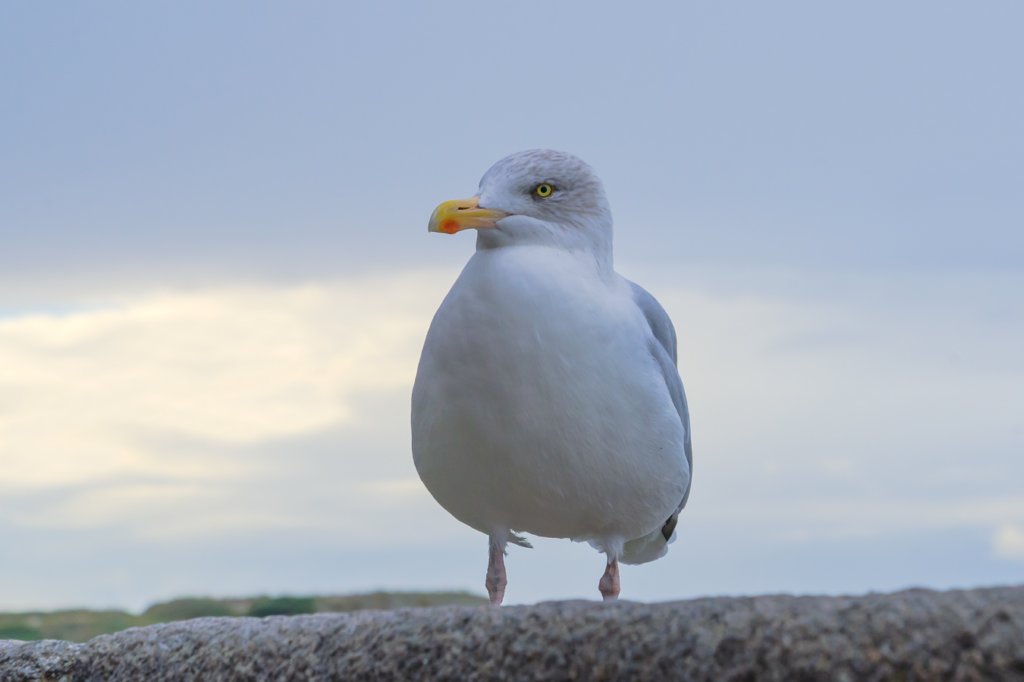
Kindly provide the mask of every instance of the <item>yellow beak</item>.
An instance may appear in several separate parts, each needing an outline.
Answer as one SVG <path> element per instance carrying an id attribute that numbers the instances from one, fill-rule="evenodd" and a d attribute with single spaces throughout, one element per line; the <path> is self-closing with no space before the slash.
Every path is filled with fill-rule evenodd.
<path id="1" fill-rule="evenodd" d="M 430 219 L 427 231 L 453 234 L 467 228 L 494 228 L 497 222 L 509 214 L 502 211 L 483 208 L 479 208 L 479 196 L 468 199 L 446 201 L 437 206 Z"/>

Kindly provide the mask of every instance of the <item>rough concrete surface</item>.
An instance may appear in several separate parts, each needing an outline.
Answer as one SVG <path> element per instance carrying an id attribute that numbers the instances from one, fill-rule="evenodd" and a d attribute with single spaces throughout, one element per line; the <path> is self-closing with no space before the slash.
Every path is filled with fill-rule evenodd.
<path id="1" fill-rule="evenodd" d="M 791 597 L 711 598 L 659 604 L 575 602 L 556 602 L 514 607 L 448 607 L 265 618 L 208 618 L 132 629 L 79 644 L 60 642 L 0 642 L 0 680 L 433 680 L 962 680 L 1024 680 L 1024 586 L 945 592 L 919 590 L 854 597 Z"/>

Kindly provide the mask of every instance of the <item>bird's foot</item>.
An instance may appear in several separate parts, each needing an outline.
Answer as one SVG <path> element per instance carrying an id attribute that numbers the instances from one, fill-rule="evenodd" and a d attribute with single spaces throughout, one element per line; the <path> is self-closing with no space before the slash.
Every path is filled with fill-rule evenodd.
<path id="1" fill-rule="evenodd" d="M 613 600 L 618 598 L 620 590 L 619 568 L 617 559 L 611 559 L 608 563 L 604 574 L 599 581 L 599 589 L 605 601 Z"/>
<path id="2" fill-rule="evenodd" d="M 490 544 L 489 561 L 485 583 L 492 606 L 498 606 L 502 603 L 507 583 L 506 572 L 504 562 L 504 547 L 500 544 L 493 541 Z"/>

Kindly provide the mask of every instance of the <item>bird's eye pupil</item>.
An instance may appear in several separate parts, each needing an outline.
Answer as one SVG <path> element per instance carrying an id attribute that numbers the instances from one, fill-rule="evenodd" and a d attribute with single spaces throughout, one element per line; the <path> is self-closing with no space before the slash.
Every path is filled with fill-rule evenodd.
<path id="1" fill-rule="evenodd" d="M 550 184 L 546 183 L 542 183 L 535 188 L 535 194 L 540 197 L 544 198 L 549 196 L 553 193 L 554 189 Z"/>

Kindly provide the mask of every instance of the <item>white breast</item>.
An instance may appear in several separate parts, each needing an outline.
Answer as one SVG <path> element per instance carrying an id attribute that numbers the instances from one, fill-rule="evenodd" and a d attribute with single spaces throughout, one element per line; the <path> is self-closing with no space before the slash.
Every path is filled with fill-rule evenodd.
<path id="1" fill-rule="evenodd" d="M 480 251 L 471 259 L 438 311 L 426 339 L 413 392 L 412 439 L 415 464 L 424 483 L 440 504 L 463 522 L 485 533 L 514 529 L 543 536 L 588 539 L 615 536 L 629 541 L 660 527 L 680 503 L 690 476 L 683 452 L 684 430 L 649 348 L 650 333 L 623 280 L 601 278 L 592 260 L 556 249 L 523 246 Z"/>

